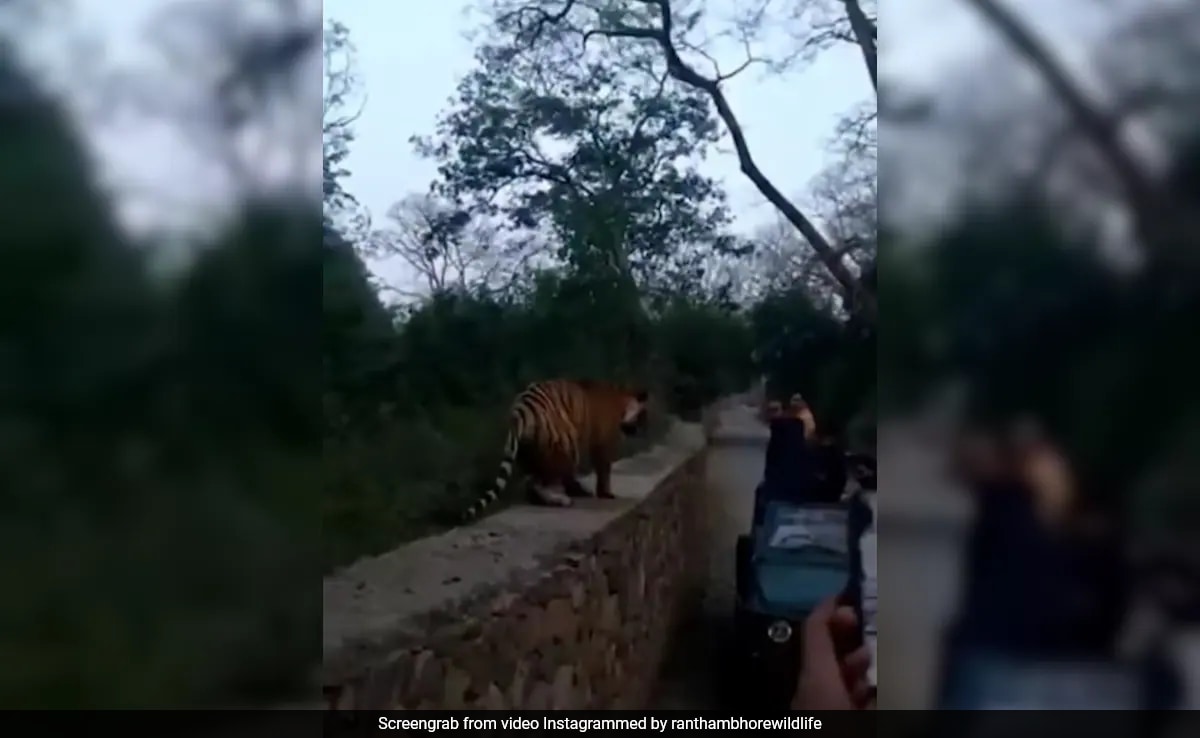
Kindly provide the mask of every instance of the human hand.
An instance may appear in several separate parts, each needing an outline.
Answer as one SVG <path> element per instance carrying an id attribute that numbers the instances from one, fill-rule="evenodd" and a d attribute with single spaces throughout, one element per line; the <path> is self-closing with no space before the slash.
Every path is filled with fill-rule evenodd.
<path id="1" fill-rule="evenodd" d="M 821 603 L 807 618 L 804 628 L 800 674 L 796 692 L 792 701 L 792 710 L 842 710 L 875 709 L 875 695 L 866 677 L 870 662 L 870 654 L 865 645 L 839 658 L 837 644 L 854 640 L 858 626 L 857 616 L 852 608 L 838 605 L 836 595 Z"/>

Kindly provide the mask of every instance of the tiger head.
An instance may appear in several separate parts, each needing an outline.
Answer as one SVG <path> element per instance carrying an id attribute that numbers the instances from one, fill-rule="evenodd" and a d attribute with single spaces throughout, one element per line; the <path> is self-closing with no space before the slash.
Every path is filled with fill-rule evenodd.
<path id="1" fill-rule="evenodd" d="M 624 404 L 620 425 L 621 431 L 628 436 L 634 435 L 646 426 L 647 414 L 648 392 L 643 389 L 638 389 L 622 395 L 622 400 Z"/>

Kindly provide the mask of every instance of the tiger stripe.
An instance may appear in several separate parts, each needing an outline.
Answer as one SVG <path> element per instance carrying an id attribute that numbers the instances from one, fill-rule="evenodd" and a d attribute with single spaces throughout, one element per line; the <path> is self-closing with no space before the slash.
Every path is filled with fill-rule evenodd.
<path id="1" fill-rule="evenodd" d="M 507 489 L 518 463 L 518 458 L 523 446 L 532 449 L 531 457 L 535 464 L 546 458 L 564 460 L 572 471 L 580 465 L 585 454 L 598 447 L 605 450 L 615 446 L 614 439 L 623 431 L 628 433 L 644 413 L 645 393 L 628 391 L 607 383 L 576 380 L 556 379 L 532 383 L 519 394 L 510 409 L 508 430 L 503 447 L 503 455 L 495 478 L 486 490 L 467 509 L 463 517 L 468 521 L 475 519 Z M 598 492 L 602 472 L 606 488 L 608 459 L 593 459 L 597 464 Z M 539 493 L 542 503 L 564 505 L 570 502 L 560 497 L 548 497 Z M 563 468 L 557 471 L 542 469 L 544 476 L 563 476 L 567 470 Z M 569 481 L 564 477 L 560 480 L 565 486 Z"/>

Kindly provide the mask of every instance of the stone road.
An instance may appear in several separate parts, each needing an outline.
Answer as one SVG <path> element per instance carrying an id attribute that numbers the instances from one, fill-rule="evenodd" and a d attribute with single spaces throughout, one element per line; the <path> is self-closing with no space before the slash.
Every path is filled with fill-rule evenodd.
<path id="1" fill-rule="evenodd" d="M 727 642 L 734 604 L 735 541 L 738 535 L 749 530 L 755 487 L 762 476 L 767 430 L 755 419 L 753 410 L 739 404 L 731 406 L 721 413 L 708 461 L 710 542 L 708 579 L 702 612 L 680 629 L 651 709 L 705 709 L 720 706 L 717 676 L 720 670 L 722 647 Z"/>

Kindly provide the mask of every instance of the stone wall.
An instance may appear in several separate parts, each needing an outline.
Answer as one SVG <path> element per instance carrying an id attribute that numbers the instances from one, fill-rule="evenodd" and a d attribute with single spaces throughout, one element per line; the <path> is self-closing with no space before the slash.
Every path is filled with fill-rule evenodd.
<path id="1" fill-rule="evenodd" d="M 338 709 L 637 709 L 649 699 L 673 628 L 684 609 L 697 605 L 705 565 L 703 489 L 706 457 L 704 434 L 699 425 L 677 423 L 660 446 L 615 464 L 612 485 L 618 500 L 582 499 L 568 510 L 518 505 L 470 526 L 419 541 L 383 555 L 363 560 L 325 579 L 323 686 L 327 707 Z"/>

